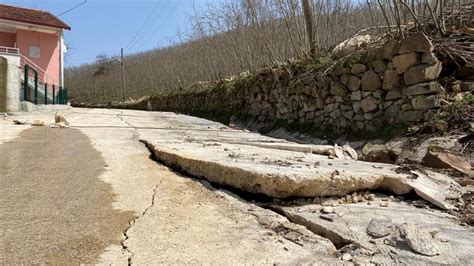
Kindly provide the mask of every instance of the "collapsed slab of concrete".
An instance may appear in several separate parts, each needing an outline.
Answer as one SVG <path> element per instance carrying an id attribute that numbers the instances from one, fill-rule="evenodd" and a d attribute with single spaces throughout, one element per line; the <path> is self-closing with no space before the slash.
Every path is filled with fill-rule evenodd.
<path id="1" fill-rule="evenodd" d="M 187 116 L 164 113 L 159 126 L 151 134 L 149 130 L 139 130 L 142 140 L 162 163 L 184 173 L 222 185 L 239 189 L 247 192 L 264 194 L 271 197 L 282 198 L 295 196 L 302 197 L 312 197 L 337 195 L 342 196 L 355 191 L 381 189 L 387 190 L 397 194 L 405 194 L 413 191 L 431 203 L 443 209 L 453 209 L 448 199 L 459 197 L 463 189 L 448 176 L 429 171 L 420 171 L 404 170 L 395 165 L 365 162 L 315 154 L 309 151 L 322 149 L 315 145 L 299 145 L 241 130 L 234 130 L 220 124 L 200 119 L 191 120 Z M 130 118 L 129 123 L 134 124 L 133 119 L 138 122 L 139 118 Z M 185 131 L 179 125 L 186 125 Z"/>

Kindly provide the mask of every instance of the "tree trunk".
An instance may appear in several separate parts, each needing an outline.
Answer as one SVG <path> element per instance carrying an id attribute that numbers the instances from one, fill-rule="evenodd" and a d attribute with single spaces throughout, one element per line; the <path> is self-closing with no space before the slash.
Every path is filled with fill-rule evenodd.
<path id="1" fill-rule="evenodd" d="M 303 10 L 305 19 L 307 35 L 308 42 L 310 50 L 310 56 L 313 57 L 315 56 L 316 48 L 316 44 L 314 38 L 314 23 L 313 10 L 311 6 L 310 0 L 303 0 Z"/>

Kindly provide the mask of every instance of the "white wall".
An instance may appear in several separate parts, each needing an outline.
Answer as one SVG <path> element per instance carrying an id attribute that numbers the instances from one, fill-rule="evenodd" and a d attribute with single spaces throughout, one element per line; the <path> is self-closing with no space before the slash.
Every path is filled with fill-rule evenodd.
<path id="1" fill-rule="evenodd" d="M 5 108 L 7 110 L 0 110 L 1 111 L 19 111 L 20 109 L 21 80 L 21 74 L 22 72 L 20 66 L 20 57 L 13 55 L 1 55 L 2 61 L 6 60 L 7 66 L 6 77 L 4 77 L 6 80 L 6 88 L 0 88 L 4 91 L 0 95 L 6 99 L 0 99 L 1 101 L 6 101 Z"/>

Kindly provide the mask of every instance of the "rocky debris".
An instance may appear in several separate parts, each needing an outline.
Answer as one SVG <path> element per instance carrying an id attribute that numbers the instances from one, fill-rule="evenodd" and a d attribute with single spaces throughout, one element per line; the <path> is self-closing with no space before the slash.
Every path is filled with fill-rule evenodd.
<path id="1" fill-rule="evenodd" d="M 326 207 L 328 206 L 324 207 L 321 209 L 321 213 L 326 214 L 330 214 L 334 213 L 334 209 L 330 207 Z"/>
<path id="2" fill-rule="evenodd" d="M 363 160 L 370 162 L 389 163 L 393 163 L 397 160 L 398 156 L 393 150 L 388 149 L 386 145 L 384 144 L 376 144 L 368 143 L 363 147 L 362 152 L 362 156 Z"/>
<path id="3" fill-rule="evenodd" d="M 16 119 L 14 119 L 13 122 L 15 125 L 24 125 L 28 122 L 26 120 Z"/>
<path id="4" fill-rule="evenodd" d="M 442 137 L 432 137 L 425 140 L 420 144 L 416 145 L 406 145 L 410 143 L 405 139 L 405 144 L 401 147 L 403 151 L 400 155 L 399 162 L 408 160 L 414 163 L 422 164 L 425 157 L 427 157 L 428 151 L 431 149 L 447 152 L 453 154 L 458 154 L 462 151 L 463 147 L 460 141 L 467 135 L 449 135 Z"/>
<path id="5" fill-rule="evenodd" d="M 334 244 L 327 239 L 315 234 L 307 229 L 303 226 L 291 222 L 285 217 L 274 212 L 257 206 L 253 204 L 248 204 L 238 196 L 226 190 L 215 190 L 216 194 L 221 197 L 226 198 L 234 208 L 242 211 L 251 213 L 257 219 L 260 224 L 276 233 L 278 235 L 300 246 L 303 246 L 311 250 L 316 254 L 325 254 L 329 255 L 334 253 L 336 250 Z"/>
<path id="6" fill-rule="evenodd" d="M 45 123 L 43 121 L 39 120 L 32 120 L 32 121 L 21 119 L 13 119 L 12 122 L 16 125 L 28 125 L 38 127 L 45 126 Z"/>
<path id="7" fill-rule="evenodd" d="M 69 127 L 69 123 L 55 123 L 47 124 L 43 121 L 39 120 L 32 120 L 32 121 L 20 119 L 15 119 L 11 121 L 16 125 L 28 125 L 38 127 L 47 126 L 51 128 L 65 128 Z"/>
<path id="8" fill-rule="evenodd" d="M 352 255 L 348 253 L 344 253 L 340 258 L 341 260 L 346 261 L 351 261 L 352 259 Z"/>
<path id="9" fill-rule="evenodd" d="M 436 148 L 436 146 L 427 147 L 429 148 L 425 156 L 422 160 L 422 165 L 429 167 L 436 168 L 450 168 L 464 174 L 469 177 L 474 177 L 474 172 L 471 165 L 467 160 L 462 157 L 445 151 L 440 148 Z"/>
<path id="10" fill-rule="evenodd" d="M 61 124 L 65 126 L 69 126 L 69 122 L 65 119 L 65 117 L 57 113 L 55 115 L 55 123 L 57 124 Z"/>
<path id="11" fill-rule="evenodd" d="M 417 226 L 413 223 L 405 223 L 400 227 L 401 235 L 405 238 L 407 242 L 409 247 L 416 252 L 423 255 L 430 256 L 434 256 L 440 254 L 439 250 L 436 245 L 432 235 L 428 232 Z"/>
<path id="12" fill-rule="evenodd" d="M 29 123 L 31 126 L 37 126 L 42 127 L 40 126 L 45 126 L 45 123 L 42 121 L 38 120 L 34 120 Z"/>
<path id="13" fill-rule="evenodd" d="M 474 251 L 474 247 L 470 244 L 474 239 L 474 234 L 471 228 L 459 225 L 459 220 L 455 217 L 434 209 L 418 208 L 405 201 L 389 200 L 390 204 L 386 207 L 381 207 L 377 204 L 368 204 L 363 202 L 354 204 L 342 204 L 333 207 L 337 217 L 332 221 L 328 221 L 320 217 L 319 213 L 322 206 L 313 204 L 295 207 L 275 207 L 288 217 L 290 221 L 301 224 L 315 233 L 331 239 L 339 248 L 340 260 L 344 254 L 351 254 L 345 258 L 354 262 L 358 257 L 367 263 L 400 264 L 472 264 L 474 260 L 471 255 Z"/>
<path id="14" fill-rule="evenodd" d="M 311 148 L 311 153 L 320 155 L 324 155 L 333 157 L 341 159 L 352 159 L 357 160 L 358 158 L 357 152 L 351 147 L 348 145 L 338 146 L 337 144 L 333 146 L 329 145 L 313 145 Z"/>

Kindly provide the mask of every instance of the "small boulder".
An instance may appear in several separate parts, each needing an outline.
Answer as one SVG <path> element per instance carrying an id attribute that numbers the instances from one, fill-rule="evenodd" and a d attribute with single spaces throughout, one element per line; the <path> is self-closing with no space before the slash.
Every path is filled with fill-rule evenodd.
<path id="1" fill-rule="evenodd" d="M 392 222 L 390 218 L 373 218 L 370 222 L 366 230 L 367 234 L 375 238 L 380 238 L 385 236 L 390 235 L 393 230 L 394 226 L 393 228 Z"/>
<path id="2" fill-rule="evenodd" d="M 376 144 L 368 143 L 363 147 L 362 152 L 362 156 L 364 161 L 375 162 L 385 163 L 389 163 L 391 164 L 395 162 L 397 158 L 396 154 L 387 149 L 386 145 L 382 144 Z"/>
<path id="3" fill-rule="evenodd" d="M 337 76 L 349 73 L 349 70 L 346 68 L 342 66 L 337 66 L 333 69 L 332 73 L 333 75 L 337 75 Z"/>
<path id="4" fill-rule="evenodd" d="M 442 64 L 439 62 L 433 65 L 423 64 L 411 67 L 404 74 L 404 81 L 406 85 L 411 85 L 424 82 L 430 81 L 435 79 L 438 78 L 441 72 L 442 68 Z"/>
<path id="5" fill-rule="evenodd" d="M 408 37 L 403 40 L 400 46 L 399 53 L 401 54 L 414 53 L 412 52 L 428 53 L 432 52 L 434 49 L 434 47 L 432 43 L 426 35 L 422 32 L 418 32 Z"/>
<path id="6" fill-rule="evenodd" d="M 387 67 L 386 63 L 382 60 L 375 60 L 372 64 L 373 67 L 375 72 L 379 73 L 384 72 L 387 68 Z"/>
<path id="7" fill-rule="evenodd" d="M 348 253 L 344 253 L 340 258 L 342 259 L 340 260 L 347 261 L 351 261 L 352 259 L 352 255 Z"/>
<path id="8" fill-rule="evenodd" d="M 14 119 L 13 122 L 15 125 L 24 125 L 28 122 L 25 120 L 24 120 Z"/>
<path id="9" fill-rule="evenodd" d="M 360 89 L 361 87 L 361 80 L 357 77 L 353 75 L 348 75 L 347 80 L 347 87 L 352 91 L 356 91 Z"/>
<path id="10" fill-rule="evenodd" d="M 366 91 L 374 91 L 378 90 L 382 88 L 382 82 L 378 74 L 372 70 L 368 70 L 370 71 L 365 72 L 363 76 L 361 81 L 362 89 Z"/>
<path id="11" fill-rule="evenodd" d="M 392 91 L 388 91 L 386 95 L 385 100 L 388 101 L 399 99 L 402 97 L 401 91 L 399 90 L 390 90 Z"/>
<path id="12" fill-rule="evenodd" d="M 347 94 L 347 90 L 341 83 L 337 82 L 333 82 L 330 87 L 330 90 L 331 94 L 338 96 L 343 96 Z"/>
<path id="13" fill-rule="evenodd" d="M 367 112 L 371 112 L 377 109 L 378 107 L 377 100 L 374 98 L 369 96 L 365 98 L 361 101 L 361 107 L 363 111 L 367 113 Z"/>
<path id="14" fill-rule="evenodd" d="M 351 73 L 355 75 L 362 73 L 365 71 L 366 71 L 367 67 L 365 65 L 357 63 L 358 64 L 354 64 L 351 69 Z"/>
<path id="15" fill-rule="evenodd" d="M 407 96 L 424 95 L 435 94 L 441 91 L 442 88 L 440 83 L 436 81 L 432 81 L 434 82 L 422 83 L 413 85 L 406 88 L 405 93 Z"/>
<path id="16" fill-rule="evenodd" d="M 470 177 L 474 177 L 474 172 L 471 168 L 471 164 L 467 160 L 460 156 L 447 152 L 442 149 L 432 146 L 433 147 L 428 147 L 428 151 L 422 161 L 422 165 L 429 167 L 436 168 L 449 168 L 453 169 Z"/>
<path id="17" fill-rule="evenodd" d="M 386 121 L 390 123 L 396 122 L 399 121 L 402 111 L 401 113 L 401 108 L 399 104 L 393 104 L 385 110 L 384 115 Z"/>
<path id="18" fill-rule="evenodd" d="M 402 113 L 401 117 L 402 121 L 407 122 L 419 122 L 423 117 L 423 111 L 413 110 L 409 110 L 411 111 L 406 111 Z"/>
<path id="19" fill-rule="evenodd" d="M 428 256 L 434 256 L 440 254 L 439 250 L 435 243 L 435 241 L 430 233 L 418 227 L 414 224 L 406 223 L 401 226 L 400 230 L 401 234 L 405 239 L 409 247 L 414 251 L 420 254 Z"/>
<path id="20" fill-rule="evenodd" d="M 383 59 L 391 60 L 398 52 L 399 50 L 400 44 L 398 41 L 391 39 L 393 40 L 388 41 L 382 48 L 382 55 Z"/>
<path id="21" fill-rule="evenodd" d="M 361 91 L 355 91 L 351 93 L 351 100 L 356 101 L 360 101 L 362 99 L 362 95 Z"/>
<path id="22" fill-rule="evenodd" d="M 416 110 L 425 110 L 438 107 L 440 106 L 440 102 L 438 97 L 435 96 L 437 95 L 428 96 L 420 95 L 418 96 L 417 96 L 411 101 L 413 109 Z"/>
<path id="23" fill-rule="evenodd" d="M 396 56 L 392 59 L 393 65 L 397 71 L 398 74 L 401 74 L 408 70 L 411 67 L 420 63 L 421 59 L 420 60 L 420 55 L 417 53 L 407 53 L 409 54 L 404 54 Z"/>
<path id="24" fill-rule="evenodd" d="M 433 65 L 439 62 L 439 61 L 436 56 L 432 53 L 424 53 L 421 58 L 421 63 L 426 64 Z"/>
<path id="25" fill-rule="evenodd" d="M 326 214 L 331 214 L 335 212 L 334 209 L 334 208 L 327 206 L 326 206 L 321 209 L 321 213 Z"/>
<path id="26" fill-rule="evenodd" d="M 30 125 L 33 126 L 39 126 L 37 127 L 45 126 L 45 123 L 43 121 L 37 120 L 33 120 Z"/>
<path id="27" fill-rule="evenodd" d="M 388 91 L 396 89 L 398 87 L 400 78 L 396 70 L 387 70 L 384 72 L 383 83 L 383 89 Z"/>

